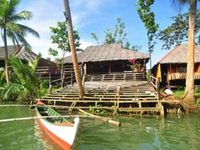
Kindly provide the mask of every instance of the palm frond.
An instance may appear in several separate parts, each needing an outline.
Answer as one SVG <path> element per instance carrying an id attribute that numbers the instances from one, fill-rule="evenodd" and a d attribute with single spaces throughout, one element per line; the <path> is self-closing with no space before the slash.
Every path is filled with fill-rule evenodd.
<path id="1" fill-rule="evenodd" d="M 22 12 L 15 14 L 10 17 L 10 20 L 15 21 L 13 22 L 24 20 L 30 20 L 32 17 L 32 13 L 29 11 L 22 11 Z"/>
<path id="2" fill-rule="evenodd" d="M 11 40 L 16 42 L 18 45 L 19 43 L 23 45 L 28 49 L 32 49 L 31 48 L 30 44 L 26 41 L 25 36 L 29 33 L 38 38 L 39 38 L 39 34 L 33 29 L 24 25 L 16 23 L 19 21 L 25 20 L 29 20 L 32 16 L 32 13 L 29 11 L 22 11 L 18 13 L 16 13 L 16 7 L 19 5 L 20 1 L 21 0 L 0 0 L 0 29 L 6 29 L 7 33 L 7 37 L 11 38 Z M 5 21 L 6 19 L 6 23 Z"/>
<path id="3" fill-rule="evenodd" d="M 7 13 L 5 13 L 9 16 L 13 16 L 11 15 L 15 14 L 16 10 L 16 7 L 19 5 L 20 1 L 21 0 L 10 0 L 8 1 L 7 2 Z"/>
<path id="4" fill-rule="evenodd" d="M 173 6 L 177 7 L 179 9 L 180 11 L 182 7 L 187 4 L 190 3 L 190 0 L 171 0 L 172 7 Z"/>
<path id="5" fill-rule="evenodd" d="M 7 34 L 8 33 L 12 33 L 13 31 L 13 33 L 17 32 L 21 32 L 21 29 L 20 28 L 16 23 L 12 22 L 8 22 L 6 25 Z"/>
<path id="6" fill-rule="evenodd" d="M 32 72 L 35 72 L 38 65 L 40 58 L 41 60 L 41 55 L 38 55 L 37 58 L 29 62 L 29 66 L 32 68 Z"/>
<path id="7" fill-rule="evenodd" d="M 29 44 L 25 38 L 25 37 L 24 33 L 15 33 L 15 38 L 19 40 L 17 41 L 21 43 L 21 45 L 22 45 L 27 49 L 31 50 L 29 49 L 31 49 L 31 45 Z"/>
<path id="8" fill-rule="evenodd" d="M 0 16 L 4 16 L 5 12 L 6 11 L 4 11 L 7 3 L 6 0 L 0 0 Z"/>
<path id="9" fill-rule="evenodd" d="M 1 92 L 1 97 L 2 95 L 4 99 L 8 99 L 12 96 L 17 96 L 21 91 L 22 93 L 23 86 L 19 84 L 13 83 L 9 84 L 7 84 Z"/>
<path id="10" fill-rule="evenodd" d="M 27 26 L 21 24 L 17 24 L 21 31 L 22 32 L 25 34 L 25 33 L 29 33 L 36 37 L 37 38 L 39 38 L 39 33 L 35 30 Z"/>

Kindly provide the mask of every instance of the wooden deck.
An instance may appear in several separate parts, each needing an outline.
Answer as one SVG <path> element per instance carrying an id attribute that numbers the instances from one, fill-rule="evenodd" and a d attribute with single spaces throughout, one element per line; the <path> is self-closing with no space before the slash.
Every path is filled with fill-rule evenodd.
<path id="1" fill-rule="evenodd" d="M 108 81 L 104 81 L 103 84 L 100 80 L 100 82 L 86 82 L 84 86 L 85 86 L 85 95 L 83 99 L 80 100 L 78 90 L 76 85 L 70 86 L 54 91 L 39 99 L 45 103 L 49 107 L 63 108 L 71 110 L 76 109 L 82 109 L 87 110 L 91 109 L 106 110 L 112 112 L 114 115 L 122 113 L 137 114 L 142 115 L 146 114 L 150 114 L 163 115 L 163 111 L 162 102 L 158 100 L 158 95 L 152 88 L 147 81 L 114 81 L 116 82 Z"/>

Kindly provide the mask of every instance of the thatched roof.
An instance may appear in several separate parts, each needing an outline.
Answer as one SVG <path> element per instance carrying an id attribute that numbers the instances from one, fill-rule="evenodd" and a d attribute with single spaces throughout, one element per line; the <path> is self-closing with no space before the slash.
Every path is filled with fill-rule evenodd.
<path id="1" fill-rule="evenodd" d="M 178 46 L 177 46 L 164 56 L 158 63 L 162 64 L 175 63 L 186 63 L 187 61 L 187 54 L 188 46 L 186 45 L 180 45 Z M 200 62 L 200 46 L 196 46 L 195 53 L 195 62 Z"/>
<path id="2" fill-rule="evenodd" d="M 110 61 L 121 60 L 138 59 L 149 59 L 149 55 L 148 54 L 140 53 L 142 52 L 137 52 L 122 48 L 121 44 L 106 44 L 108 45 L 103 45 L 91 46 L 87 47 L 83 52 L 77 54 L 78 60 L 79 63 L 86 62 L 93 62 Z M 67 63 L 71 63 L 71 56 L 69 56 L 65 58 L 64 62 Z"/>
<path id="3" fill-rule="evenodd" d="M 26 50 L 23 46 L 21 49 L 15 56 L 20 58 L 21 59 L 28 61 L 31 61 L 37 58 L 38 55 L 36 54 L 32 51 L 30 50 Z"/>
<path id="4" fill-rule="evenodd" d="M 8 56 L 14 55 L 18 52 L 19 52 L 21 48 L 14 46 L 8 46 Z M 0 60 L 3 60 L 5 58 L 4 47 L 0 47 Z"/>
<path id="5" fill-rule="evenodd" d="M 12 56 L 11 55 L 19 58 L 28 62 L 33 60 L 37 58 L 38 55 L 34 53 L 34 52 L 30 50 L 26 50 L 24 47 L 14 46 L 8 46 L 8 56 Z M 39 66 L 44 66 L 55 65 L 55 63 L 49 60 L 42 58 L 40 58 L 39 62 Z M 0 47 L 0 60 L 4 60 L 5 56 L 4 49 L 4 47 Z"/>
<path id="6" fill-rule="evenodd" d="M 20 58 L 24 60 L 29 61 L 35 59 L 37 56 L 35 53 L 29 50 L 29 51 L 24 48 L 25 47 L 13 46 L 8 46 L 8 56 L 11 56 L 12 55 Z M 5 56 L 4 49 L 4 47 L 0 47 L 0 60 L 4 60 Z"/>

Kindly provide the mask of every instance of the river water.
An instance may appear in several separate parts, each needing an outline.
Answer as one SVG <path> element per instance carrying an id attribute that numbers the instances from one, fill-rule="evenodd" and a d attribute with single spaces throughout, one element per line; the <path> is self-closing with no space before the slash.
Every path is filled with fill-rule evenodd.
<path id="1" fill-rule="evenodd" d="M 73 149 L 76 150 L 200 150 L 200 122 L 199 115 L 194 116 L 168 117 L 164 119 L 149 118 L 121 117 L 119 119 L 122 123 L 122 127 L 116 127 L 98 120 L 88 119 L 81 119 L 81 122 L 77 136 Z M 26 121 L 18 121 L 14 122 L 0 123 L 0 150 L 58 150 L 60 149 L 44 132 L 40 130 L 36 121 L 32 120 Z M 26 107 L 0 107 L 0 119 L 15 117 L 35 116 L 35 110 L 30 110 Z"/>

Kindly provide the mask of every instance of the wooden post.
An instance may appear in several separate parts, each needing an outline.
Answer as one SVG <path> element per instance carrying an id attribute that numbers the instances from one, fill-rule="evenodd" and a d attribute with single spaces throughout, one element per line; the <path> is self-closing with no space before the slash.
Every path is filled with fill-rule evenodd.
<path id="1" fill-rule="evenodd" d="M 73 73 L 74 72 L 70 71 L 70 81 L 71 87 L 73 84 Z"/>
<path id="2" fill-rule="evenodd" d="M 119 104 L 120 92 L 121 87 L 119 86 L 117 86 L 116 95 L 117 100 L 114 106 L 114 107 L 113 115 L 116 115 L 118 111 L 119 107 Z"/>
<path id="3" fill-rule="evenodd" d="M 111 67 L 111 61 L 109 61 L 109 73 L 111 73 L 112 72 Z"/>
<path id="4" fill-rule="evenodd" d="M 144 67 L 143 72 L 143 80 L 146 80 L 146 62 L 144 58 L 143 63 L 143 69 Z"/>
<path id="5" fill-rule="evenodd" d="M 85 80 L 87 73 L 87 66 L 85 62 L 83 65 L 83 70 L 82 83 L 83 87 L 85 84 Z"/>
<path id="6" fill-rule="evenodd" d="M 51 75 L 51 71 L 49 67 L 48 68 L 49 80 L 49 88 L 48 93 L 51 93 L 52 84 L 50 83 L 52 82 Z"/>
<path id="7" fill-rule="evenodd" d="M 164 115 L 164 108 L 162 104 L 160 103 L 158 103 L 160 108 L 160 117 L 164 117 L 165 113 Z"/>
<path id="8" fill-rule="evenodd" d="M 156 88 L 158 95 L 158 99 L 160 99 L 160 78 L 159 76 L 156 82 L 158 82 L 156 84 Z"/>
<path id="9" fill-rule="evenodd" d="M 78 87 L 79 93 L 79 97 L 82 98 L 83 98 L 84 95 L 84 91 L 81 80 L 79 70 L 77 58 L 76 51 L 74 43 L 74 39 L 73 32 L 72 22 L 70 8 L 68 0 L 63 0 L 64 2 L 65 12 L 66 18 L 66 22 L 68 31 L 69 41 L 72 57 L 73 67 L 74 67 L 75 77 Z"/>

